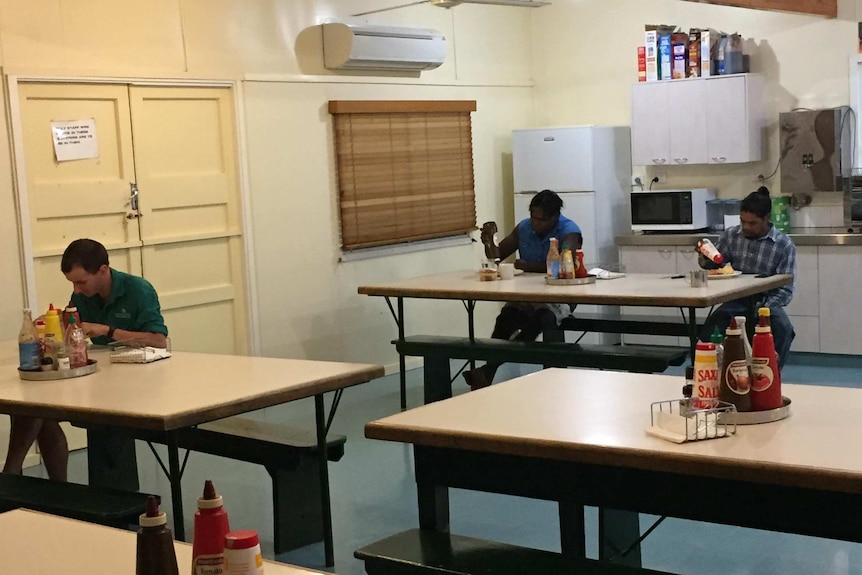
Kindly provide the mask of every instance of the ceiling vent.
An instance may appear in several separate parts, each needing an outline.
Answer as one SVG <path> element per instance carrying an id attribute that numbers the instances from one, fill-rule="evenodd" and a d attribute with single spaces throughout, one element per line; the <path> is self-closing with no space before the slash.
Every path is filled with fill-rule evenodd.
<path id="1" fill-rule="evenodd" d="M 415 72 L 434 69 L 443 64 L 446 53 L 446 38 L 439 32 L 433 29 L 334 23 L 322 24 L 323 34 L 324 64 L 326 68 L 336 70 L 379 70 L 410 71 Z"/>

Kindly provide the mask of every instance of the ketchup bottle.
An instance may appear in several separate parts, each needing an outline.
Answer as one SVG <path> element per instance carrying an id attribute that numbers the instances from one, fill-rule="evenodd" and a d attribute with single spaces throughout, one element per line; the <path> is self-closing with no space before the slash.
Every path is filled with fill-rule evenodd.
<path id="1" fill-rule="evenodd" d="M 716 246 L 707 238 L 703 238 L 697 242 L 696 248 L 699 253 L 717 265 L 721 265 L 723 262 L 723 257 Z"/>
<path id="2" fill-rule="evenodd" d="M 224 545 L 225 535 L 230 531 L 227 513 L 224 509 L 222 496 L 217 495 L 211 480 L 206 480 L 202 497 L 198 499 L 198 510 L 195 514 L 194 521 L 192 575 L 206 575 L 223 572 L 224 567 Z"/>
<path id="3" fill-rule="evenodd" d="M 770 322 L 770 308 L 763 307 L 758 309 L 758 324 L 755 328 L 752 349 L 752 380 L 750 394 L 752 411 L 760 411 L 780 408 L 783 404 L 780 373 Z"/>

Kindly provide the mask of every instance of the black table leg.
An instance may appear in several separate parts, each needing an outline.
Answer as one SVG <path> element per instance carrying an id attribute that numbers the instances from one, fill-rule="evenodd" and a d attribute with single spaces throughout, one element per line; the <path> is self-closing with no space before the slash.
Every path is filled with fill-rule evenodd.
<path id="1" fill-rule="evenodd" d="M 324 409 L 324 400 L 322 394 L 316 394 L 315 399 L 315 411 L 317 438 L 317 456 L 319 467 L 321 502 L 322 512 L 325 560 L 325 566 L 330 567 L 334 566 L 334 548 L 330 492 L 328 472 L 328 465 L 326 439 L 326 419 Z"/>
<path id="2" fill-rule="evenodd" d="M 698 334 L 697 325 L 696 308 L 689 306 L 688 311 L 689 316 L 688 321 L 690 344 L 690 356 L 692 363 L 694 362 L 697 340 L 698 342 Z"/>
<path id="3" fill-rule="evenodd" d="M 640 537 L 639 518 L 639 513 L 605 508 L 599 508 L 599 560 L 605 560 L 637 568 L 641 568 L 641 552 L 639 543 L 625 555 L 621 554 Z"/>
<path id="4" fill-rule="evenodd" d="M 176 540 L 185 541 L 181 482 L 182 474 L 180 467 L 177 438 L 177 431 L 167 431 L 166 441 L 168 450 L 169 470 L 168 478 L 170 483 L 174 525 L 174 532 Z"/>
<path id="5" fill-rule="evenodd" d="M 586 558 L 586 544 L 584 512 L 584 507 L 581 503 L 561 501 L 559 505 L 561 548 L 562 555 L 571 559 L 578 560 L 582 560 Z"/>

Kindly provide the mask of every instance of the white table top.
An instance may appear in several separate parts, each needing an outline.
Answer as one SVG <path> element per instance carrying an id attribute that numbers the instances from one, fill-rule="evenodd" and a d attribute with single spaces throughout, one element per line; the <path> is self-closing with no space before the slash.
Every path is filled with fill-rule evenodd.
<path id="1" fill-rule="evenodd" d="M 510 280 L 479 281 L 477 271 L 462 270 L 372 285 L 360 286 L 357 292 L 363 295 L 444 299 L 467 299 L 487 301 L 509 301 L 676 307 L 707 307 L 780 287 L 793 281 L 791 275 L 782 275 L 760 278 L 745 274 L 721 280 L 711 278 L 706 287 L 691 288 L 685 278 L 673 279 L 666 274 L 628 274 L 622 278 L 610 280 L 598 280 L 592 284 L 568 286 L 546 286 L 543 274 L 524 273 Z"/>
<path id="2" fill-rule="evenodd" d="M 19 509 L 0 514 L 0 573 L 38 575 L 113 575 L 134 573 L 136 561 L 136 533 L 36 512 Z M 310 575 L 322 572 L 265 560 L 264 568 L 266 575 Z M 192 548 L 190 544 L 174 541 L 180 574 L 190 572 Z"/>
<path id="3" fill-rule="evenodd" d="M 862 494 L 862 459 L 854 443 L 862 434 L 862 420 L 858 411 L 862 403 L 862 389 L 783 385 L 783 394 L 792 400 L 790 417 L 774 423 L 737 427 L 737 435 L 727 438 L 676 444 L 646 435 L 652 402 L 680 397 L 683 377 L 586 370 L 548 369 L 368 423 L 364 432 L 370 438 L 449 448 L 664 471 L 670 470 L 704 476 L 808 487 Z"/>
<path id="4" fill-rule="evenodd" d="M 0 413 L 37 416 L 88 423 L 111 424 L 144 429 L 170 430 L 214 420 L 361 383 L 382 376 L 385 371 L 381 365 L 177 352 L 169 359 L 146 364 L 111 364 L 106 352 L 91 354 L 99 364 L 95 374 L 70 379 L 47 381 L 23 381 L 17 374 L 17 357 L 10 352 L 12 342 L 1 342 L 6 349 L 0 356 Z"/>

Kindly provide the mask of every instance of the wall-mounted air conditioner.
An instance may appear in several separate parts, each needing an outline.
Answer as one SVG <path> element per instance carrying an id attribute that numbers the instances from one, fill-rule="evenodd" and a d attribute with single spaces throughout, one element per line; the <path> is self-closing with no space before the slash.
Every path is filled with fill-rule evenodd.
<path id="1" fill-rule="evenodd" d="M 378 70 L 419 71 L 435 69 L 444 62 L 446 51 L 446 39 L 441 33 L 432 29 L 332 23 L 322 24 L 323 32 L 324 64 L 326 68 L 339 70 Z"/>

